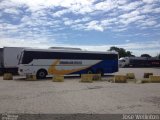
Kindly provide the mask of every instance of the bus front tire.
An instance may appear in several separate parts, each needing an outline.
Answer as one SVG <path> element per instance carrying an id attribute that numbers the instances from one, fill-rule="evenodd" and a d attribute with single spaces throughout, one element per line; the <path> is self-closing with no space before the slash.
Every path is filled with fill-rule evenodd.
<path id="1" fill-rule="evenodd" d="M 38 70 L 38 71 L 36 75 L 37 79 L 42 79 L 46 78 L 47 72 L 45 69 L 42 69 Z"/>

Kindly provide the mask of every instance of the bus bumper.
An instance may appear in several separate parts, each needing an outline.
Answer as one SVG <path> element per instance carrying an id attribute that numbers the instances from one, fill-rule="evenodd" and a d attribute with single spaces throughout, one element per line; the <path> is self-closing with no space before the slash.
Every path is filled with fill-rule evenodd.
<path id="1" fill-rule="evenodd" d="M 24 67 L 19 66 L 18 69 L 18 71 L 19 75 L 23 75 L 21 76 L 28 75 L 35 75 L 35 73 L 32 69 L 28 68 L 28 65 L 27 67 L 23 66 Z"/>

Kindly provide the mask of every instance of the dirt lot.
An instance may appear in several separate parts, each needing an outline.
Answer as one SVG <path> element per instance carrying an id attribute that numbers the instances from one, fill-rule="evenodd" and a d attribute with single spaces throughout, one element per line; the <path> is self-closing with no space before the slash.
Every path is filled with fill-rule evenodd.
<path id="1" fill-rule="evenodd" d="M 22 80 L 17 76 L 12 80 L 1 80 L 4 78 L 0 77 L 0 113 L 8 112 L 9 113 L 160 113 L 160 83 L 148 83 L 144 84 L 126 83 L 111 83 L 106 81 L 102 81 L 90 83 L 79 83 L 80 78 L 66 78 L 64 82 L 60 83 L 53 82 L 49 79 L 45 80 L 33 81 L 28 81 Z M 160 74 L 160 69 L 148 68 L 122 68 L 117 74 L 124 74 L 128 72 L 134 72 L 137 78 L 138 79 L 142 79 L 144 72 L 152 72 L 156 75 Z M 102 79 L 108 79 L 108 76 L 106 76 Z"/>

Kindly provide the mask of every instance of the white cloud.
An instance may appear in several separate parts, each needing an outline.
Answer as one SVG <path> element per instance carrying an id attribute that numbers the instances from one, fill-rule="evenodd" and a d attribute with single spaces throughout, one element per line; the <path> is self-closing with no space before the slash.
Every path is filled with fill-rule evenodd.
<path id="1" fill-rule="evenodd" d="M 154 21 L 149 21 L 141 24 L 144 26 L 152 26 L 156 24 L 158 22 Z"/>
<path id="2" fill-rule="evenodd" d="M 58 5 L 59 2 L 48 0 L 11 0 L 11 2 L 13 2 L 15 4 L 20 5 L 24 5 L 28 6 L 31 11 L 36 11 L 44 8 L 49 7 L 53 5 Z"/>
<path id="3" fill-rule="evenodd" d="M 157 26 L 157 22 L 152 18 L 147 18 L 149 19 L 146 19 L 138 21 L 140 23 L 137 23 L 140 28 L 145 29 L 149 27 L 156 27 Z"/>
<path id="4" fill-rule="evenodd" d="M 79 46 L 79 45 L 62 44 L 58 44 L 56 40 L 54 44 L 49 41 L 50 38 L 59 37 L 61 40 L 63 35 L 64 39 L 66 36 L 61 34 L 56 36 L 53 31 L 58 31 L 66 28 L 64 27 L 70 28 L 74 30 L 88 31 L 93 30 L 101 32 L 107 31 L 108 29 L 114 33 L 120 32 L 124 33 L 130 28 L 153 28 L 158 30 L 160 26 L 158 13 L 160 13 L 159 2 L 158 0 L 140 0 L 136 1 L 124 0 L 107 0 L 103 1 L 91 0 L 3 0 L 0 4 L 2 11 L 0 14 L 3 18 L 0 21 L 0 30 L 1 28 L 0 34 L 1 38 L 0 39 L 0 46 L 31 46 L 35 47 L 38 46 L 42 47 L 57 46 L 62 46 L 81 47 L 85 49 L 92 50 L 101 50 L 99 51 L 107 50 L 111 45 L 95 45 L 91 46 L 83 45 Z M 132 41 L 125 40 L 128 42 L 123 45 L 116 45 L 119 47 L 123 47 L 129 50 L 138 51 L 142 49 L 140 48 L 147 49 L 152 49 L 157 48 L 160 44 L 156 42 L 138 43 L 131 43 Z M 3 17 L 3 13 L 9 13 L 9 17 L 14 16 L 21 14 L 22 19 L 17 25 L 9 21 L 12 21 Z M 8 36 L 17 35 L 19 39 L 11 38 L 6 38 L 1 36 Z M 24 11 L 23 15 L 21 10 L 22 6 Z"/>
<path id="5" fill-rule="evenodd" d="M 79 4 L 82 6 L 85 6 L 90 5 L 95 1 L 93 0 L 33 0 L 35 1 L 31 0 L 20 0 L 22 1 L 18 0 L 11 0 L 12 2 L 20 5 L 24 5 L 28 6 L 31 11 L 36 11 L 44 8 L 55 7 L 59 6 L 60 7 L 71 8 L 73 4 L 74 5 Z"/>
<path id="6" fill-rule="evenodd" d="M 64 22 L 65 20 L 64 24 L 67 25 L 71 25 L 71 28 L 78 30 L 88 30 L 86 31 L 90 30 L 94 30 L 102 32 L 106 29 L 108 29 L 112 28 L 111 26 L 113 23 L 114 25 L 117 20 L 116 18 L 111 18 L 104 20 L 106 19 L 104 19 L 100 21 L 95 20 L 91 21 L 88 21 L 91 19 L 87 17 L 86 18 L 74 20 L 71 20 L 67 18 L 64 18 Z"/>
<path id="7" fill-rule="evenodd" d="M 148 3 L 149 4 L 157 2 L 159 0 L 141 0 L 145 3 Z"/>
<path id="8" fill-rule="evenodd" d="M 155 24 L 155 28 L 159 28 L 160 27 L 160 23 L 156 25 Z"/>
<path id="9" fill-rule="evenodd" d="M 89 21 L 91 19 L 88 17 L 83 17 L 85 18 L 77 19 L 73 20 L 68 18 L 63 18 L 64 24 L 67 25 L 71 25 L 85 22 Z"/>
<path id="10" fill-rule="evenodd" d="M 90 17 L 85 17 L 81 19 L 77 19 L 73 22 L 77 23 L 82 22 L 86 22 L 90 20 Z"/>
<path id="11" fill-rule="evenodd" d="M 4 38 L 6 37 L 2 38 L 1 36 L 0 41 L 0 47 L 8 46 L 13 47 L 32 47 L 37 48 L 39 45 L 39 48 L 48 48 L 50 45 L 50 41 L 47 40 L 42 38 L 41 39 L 37 39 L 33 40 L 34 39 L 27 39 L 29 40 L 25 39 L 21 39 L 9 38 Z"/>
<path id="12" fill-rule="evenodd" d="M 136 11 L 133 11 L 129 13 L 123 14 L 118 17 L 120 18 L 119 22 L 125 24 L 129 24 L 135 22 L 139 21 L 137 20 L 142 20 L 146 18 L 146 16 L 145 15 L 141 15 L 139 11 L 135 10 Z"/>
<path id="13" fill-rule="evenodd" d="M 149 0 L 149 2 L 146 1 L 148 0 L 131 1 L 133 2 L 126 0 L 107 0 L 98 2 L 97 0 L 59 0 L 55 1 L 51 0 L 21 0 L 23 1 L 15 0 L 10 0 L 10 3 L 8 2 L 2 2 L 4 6 L 7 6 L 6 10 L 4 10 L 9 12 L 7 13 L 13 13 L 11 12 L 18 14 L 19 11 L 16 11 L 18 7 L 28 7 L 26 11 L 30 13 L 31 14 L 24 15 L 22 19 L 21 20 L 23 24 L 34 27 L 43 25 L 44 26 L 57 26 L 64 22 L 65 25 L 70 26 L 73 28 L 75 27 L 71 26 L 77 24 L 81 23 L 84 26 L 80 28 L 86 28 L 83 30 L 92 30 L 103 31 L 107 29 L 105 28 L 112 28 L 112 26 L 117 26 L 117 27 L 122 24 L 128 25 L 131 23 L 137 22 L 146 18 L 145 14 L 149 12 L 150 11 L 152 11 L 152 13 L 158 13 L 160 12 L 160 8 L 156 7 L 155 9 L 155 7 L 157 0 L 153 1 L 154 0 Z M 64 15 L 71 15 L 72 17 L 72 14 L 76 16 L 80 14 L 81 16 L 75 19 L 71 18 L 70 17 L 69 20 L 62 21 L 64 20 L 60 19 Z M 84 23 L 87 22 L 92 22 L 96 17 L 98 22 L 100 23 L 97 24 L 91 25 Z M 55 19 L 58 19 L 56 24 L 51 21 L 55 21 Z M 56 11 L 56 7 L 58 7 L 58 11 Z M 52 19 L 47 16 L 52 16 Z M 87 16 L 85 19 L 82 16 Z M 9 5 L 12 6 L 10 10 Z M 151 3 L 149 4 L 143 4 L 145 3 Z M 148 17 L 151 15 L 147 15 Z M 111 18 L 107 17 L 110 16 Z M 13 5 L 11 5 L 12 2 Z M 15 7 L 13 7 L 14 4 Z M 118 15 L 121 14 L 120 16 Z"/>
<path id="14" fill-rule="evenodd" d="M 147 16 L 142 14 L 139 14 L 141 13 L 137 10 L 133 11 L 129 12 L 131 13 L 126 13 L 119 16 L 120 20 L 119 19 L 119 23 L 126 24 L 127 25 L 131 23 L 135 23 L 136 24 L 140 22 L 138 21 L 141 21 L 146 20 Z"/>
<path id="15" fill-rule="evenodd" d="M 75 30 L 85 30 L 85 26 L 84 25 L 79 23 L 79 24 L 72 25 L 71 28 Z"/>
<path id="16" fill-rule="evenodd" d="M 52 14 L 54 18 L 55 17 L 60 17 L 65 14 L 71 12 L 67 9 L 63 9 L 63 10 L 58 11 Z"/>
<path id="17" fill-rule="evenodd" d="M 9 0 L 1 0 L 0 3 L 0 7 L 1 9 L 5 9 L 10 8 L 8 9 L 13 8 L 15 7 L 15 9 L 18 5 L 15 3 Z"/>
<path id="18" fill-rule="evenodd" d="M 156 13 L 160 13 L 160 8 L 158 7 L 159 8 L 154 8 L 153 12 Z"/>
<path id="19" fill-rule="evenodd" d="M 157 4 L 153 3 L 155 4 L 146 4 L 143 6 L 137 9 L 142 13 L 144 14 L 153 13 L 160 13 L 160 9 L 158 5 L 157 7 Z"/>
<path id="20" fill-rule="evenodd" d="M 122 5 L 123 5 L 127 4 L 128 0 L 117 0 L 117 4 Z"/>
<path id="21" fill-rule="evenodd" d="M 73 20 L 65 20 L 64 23 L 66 25 L 72 25 L 74 23 Z"/>
<path id="22" fill-rule="evenodd" d="M 136 16 L 131 18 L 125 19 L 127 20 L 122 22 L 126 24 L 127 24 L 138 21 L 139 20 L 145 19 L 145 15 L 140 15 L 142 16 Z"/>
<path id="23" fill-rule="evenodd" d="M 18 15 L 22 12 L 18 9 L 12 8 L 6 8 L 6 10 L 5 8 L 3 12 L 10 14 L 13 14 Z"/>
<path id="24" fill-rule="evenodd" d="M 130 42 L 130 40 L 126 40 L 126 42 Z"/>
<path id="25" fill-rule="evenodd" d="M 44 26 L 51 27 L 55 27 L 55 28 L 60 26 L 58 25 L 62 22 L 61 21 L 52 19 L 51 18 L 47 18 L 45 12 L 42 12 L 38 13 L 40 12 L 36 12 L 34 13 L 30 16 L 26 15 L 23 16 L 21 20 L 21 26 L 22 24 L 24 28 L 27 27 L 31 27 L 29 28 L 33 27 L 31 28 L 36 27 L 41 27 L 39 26 L 43 27 L 41 26 L 46 27 Z"/>
<path id="26" fill-rule="evenodd" d="M 21 22 L 25 22 L 24 23 L 28 22 L 31 18 L 30 17 L 25 15 L 25 16 L 22 17 Z"/>
<path id="27" fill-rule="evenodd" d="M 17 29 L 21 27 L 21 25 L 15 25 L 6 23 L 2 23 L 1 25 L 0 23 L 0 29 L 3 30 L 19 30 Z"/>
<path id="28" fill-rule="evenodd" d="M 100 25 L 98 21 L 92 21 L 86 24 L 87 25 L 86 30 L 93 30 L 102 31 L 100 32 L 104 31 L 104 28 Z"/>
<path id="29" fill-rule="evenodd" d="M 144 4 L 140 1 L 134 1 L 136 2 L 132 2 L 128 4 L 124 4 L 123 6 L 118 6 L 119 9 L 126 11 L 134 10 L 135 9 L 141 5 Z"/>
<path id="30" fill-rule="evenodd" d="M 103 20 L 102 19 L 101 23 L 103 26 L 107 26 L 113 24 L 117 21 L 117 18 L 111 18 Z"/>
<path id="31" fill-rule="evenodd" d="M 92 4 L 94 1 L 95 0 L 61 0 L 60 5 L 60 6 L 67 7 L 68 7 L 68 8 L 72 6 L 72 5 L 79 4 L 83 6 L 87 6 Z"/>
<path id="32" fill-rule="evenodd" d="M 93 4 L 94 0 L 67 0 L 62 4 L 59 5 L 62 7 L 64 7 L 68 9 L 68 11 L 69 11 L 75 14 L 83 14 L 90 13 L 94 11 L 94 7 Z M 69 4 L 67 5 L 62 5 L 64 4 Z"/>
<path id="33" fill-rule="evenodd" d="M 75 14 L 77 13 L 84 14 L 89 13 L 95 11 L 91 8 L 93 7 L 87 6 L 85 6 L 80 9 L 78 10 L 80 11 L 76 11 Z"/>
<path id="34" fill-rule="evenodd" d="M 132 12 L 124 14 L 119 16 L 121 18 L 127 19 L 128 18 L 134 17 L 140 14 L 140 12 L 138 11 L 132 11 Z"/>
<path id="35" fill-rule="evenodd" d="M 116 2 L 112 0 L 105 0 L 107 1 L 97 3 L 95 6 L 95 9 L 98 10 L 108 11 L 113 9 L 114 8 L 118 7 L 117 6 Z"/>

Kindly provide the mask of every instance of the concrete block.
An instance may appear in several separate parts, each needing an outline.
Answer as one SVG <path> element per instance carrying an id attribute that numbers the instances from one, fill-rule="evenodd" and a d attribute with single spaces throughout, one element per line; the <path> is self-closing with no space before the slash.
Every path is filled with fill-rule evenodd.
<path id="1" fill-rule="evenodd" d="M 93 75 L 92 79 L 93 81 L 97 81 L 101 80 L 101 74 L 91 74 Z"/>
<path id="2" fill-rule="evenodd" d="M 160 76 L 156 76 L 150 75 L 149 77 L 149 81 L 152 83 L 160 83 Z"/>
<path id="3" fill-rule="evenodd" d="M 153 73 L 144 73 L 144 78 L 149 78 L 150 75 L 153 75 Z"/>
<path id="4" fill-rule="evenodd" d="M 26 75 L 26 80 L 30 81 L 34 81 L 37 80 L 36 75 Z"/>
<path id="5" fill-rule="evenodd" d="M 3 80 L 13 80 L 13 75 L 10 73 L 4 73 L 3 78 Z"/>
<path id="6" fill-rule="evenodd" d="M 52 79 L 53 82 L 64 82 L 64 76 L 60 75 L 54 75 Z"/>
<path id="7" fill-rule="evenodd" d="M 112 82 L 117 83 L 126 83 L 127 81 L 127 77 L 124 75 L 115 75 L 114 77 L 114 81 Z"/>
<path id="8" fill-rule="evenodd" d="M 135 77 L 134 73 L 127 73 L 126 75 L 127 79 L 135 79 Z"/>
<path id="9" fill-rule="evenodd" d="M 89 82 L 89 83 L 93 82 L 93 75 L 91 74 L 82 74 L 81 77 L 81 82 Z"/>
<path id="10" fill-rule="evenodd" d="M 141 80 L 141 83 L 150 83 L 150 80 L 148 79 L 145 79 Z"/>

